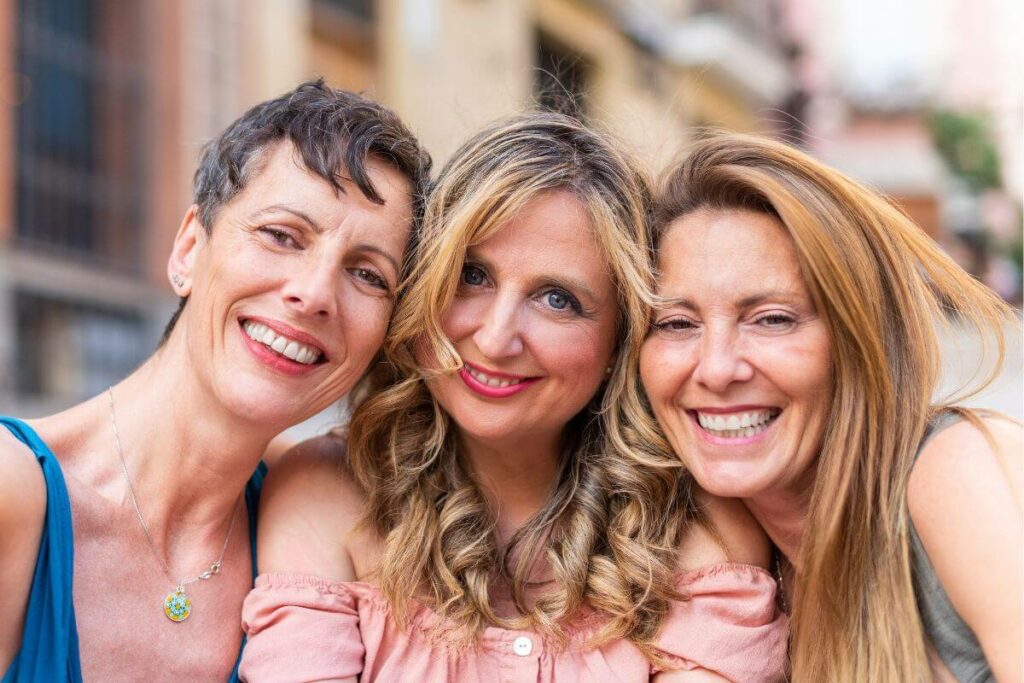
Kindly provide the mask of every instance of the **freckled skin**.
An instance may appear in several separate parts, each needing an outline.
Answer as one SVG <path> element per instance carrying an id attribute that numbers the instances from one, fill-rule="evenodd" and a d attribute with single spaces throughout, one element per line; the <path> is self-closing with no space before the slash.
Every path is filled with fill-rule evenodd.
<path id="1" fill-rule="evenodd" d="M 800 490 L 805 486 L 819 451 L 832 390 L 830 341 L 824 322 L 818 317 L 804 282 L 792 240 L 774 217 L 742 210 L 696 212 L 675 220 L 663 239 L 659 260 L 659 294 L 676 302 L 655 315 L 653 328 L 641 352 L 641 375 L 653 409 L 675 451 L 693 471 L 702 487 L 719 496 L 749 498 L 770 492 Z M 701 434 L 692 412 L 699 407 L 752 406 L 777 408 L 782 411 L 762 440 L 744 445 L 711 444 Z"/>

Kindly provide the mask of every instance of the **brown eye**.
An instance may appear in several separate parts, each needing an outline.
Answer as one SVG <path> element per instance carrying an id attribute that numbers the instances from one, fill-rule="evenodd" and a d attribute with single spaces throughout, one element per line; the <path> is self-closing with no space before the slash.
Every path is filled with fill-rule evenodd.
<path id="1" fill-rule="evenodd" d="M 757 324 L 770 329 L 777 329 L 789 326 L 797 322 L 790 316 L 785 314 L 775 313 L 771 313 L 760 317 L 756 320 Z"/>
<path id="2" fill-rule="evenodd" d="M 693 321 L 682 317 L 675 317 L 655 323 L 652 326 L 655 331 L 673 334 L 687 334 L 696 330 L 697 326 Z"/>
<path id="3" fill-rule="evenodd" d="M 389 289 L 388 284 L 385 279 L 375 272 L 369 269 L 363 268 L 354 268 L 351 272 L 357 277 L 373 287 L 379 289 L 386 291 Z"/>
<path id="4" fill-rule="evenodd" d="M 272 242 L 279 246 L 286 247 L 297 247 L 299 246 L 295 239 L 287 232 L 273 227 L 262 227 L 259 231 L 267 236 Z"/>

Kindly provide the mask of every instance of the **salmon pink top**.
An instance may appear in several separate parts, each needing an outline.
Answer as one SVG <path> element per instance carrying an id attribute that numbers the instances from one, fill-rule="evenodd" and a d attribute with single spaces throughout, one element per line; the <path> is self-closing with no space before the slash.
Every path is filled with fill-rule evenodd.
<path id="1" fill-rule="evenodd" d="M 567 628 L 568 645 L 560 647 L 534 632 L 487 627 L 473 648 L 456 648 L 439 636 L 439 616 L 422 605 L 414 609 L 404 629 L 398 627 L 380 590 L 369 583 L 331 581 L 319 577 L 290 574 L 266 574 L 259 576 L 243 607 L 243 627 L 248 637 L 239 678 L 253 683 L 327 680 L 358 676 L 361 682 L 413 680 L 420 683 L 494 681 L 556 683 L 583 681 L 647 681 L 656 671 L 633 644 L 623 638 L 589 650 L 584 644 L 600 625 L 596 612 Z M 743 564 L 721 564 L 679 574 L 677 588 L 690 599 L 671 603 L 657 646 L 678 669 L 707 669 L 734 681 L 752 682 L 785 680 L 788 621 L 775 606 L 776 583 L 768 572 Z"/>

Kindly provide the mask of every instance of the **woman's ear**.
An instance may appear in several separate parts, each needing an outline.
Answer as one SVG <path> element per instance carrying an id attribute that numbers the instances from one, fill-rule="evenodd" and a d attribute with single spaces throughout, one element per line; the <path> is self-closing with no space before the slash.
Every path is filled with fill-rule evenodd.
<path id="1" fill-rule="evenodd" d="M 193 273 L 195 258 L 204 238 L 203 227 L 198 220 L 198 206 L 193 204 L 186 213 L 175 237 L 167 266 L 167 274 L 174 290 L 176 295 L 182 298 L 186 297 L 191 293 Z"/>

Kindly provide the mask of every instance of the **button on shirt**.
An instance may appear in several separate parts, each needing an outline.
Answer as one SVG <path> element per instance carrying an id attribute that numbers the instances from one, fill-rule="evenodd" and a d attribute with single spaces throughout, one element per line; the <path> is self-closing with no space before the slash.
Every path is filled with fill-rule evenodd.
<path id="1" fill-rule="evenodd" d="M 481 681 L 507 683 L 553 683 L 623 681 L 646 681 L 657 671 L 632 642 L 619 638 L 595 648 L 586 646 L 604 623 L 597 613 L 565 626 L 566 644 L 550 642 L 537 632 L 486 627 L 474 647 L 459 647 L 443 635 L 446 627 L 439 615 L 423 606 L 413 610 L 403 628 L 398 626 L 379 587 L 365 582 L 337 582 L 319 577 L 291 574 L 262 574 L 243 606 L 242 624 L 248 638 L 240 669 L 240 679 L 252 683 L 341 679 L 358 676 L 362 683 L 414 680 L 418 683 L 448 683 L 452 681 Z M 676 588 L 690 599 L 672 602 L 655 645 L 675 668 L 706 668 L 730 680 L 763 683 L 785 680 L 788 622 L 775 606 L 776 583 L 769 573 L 757 567 L 727 563 L 680 574 Z"/>

